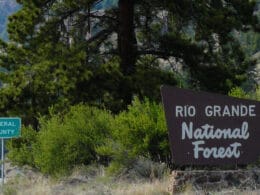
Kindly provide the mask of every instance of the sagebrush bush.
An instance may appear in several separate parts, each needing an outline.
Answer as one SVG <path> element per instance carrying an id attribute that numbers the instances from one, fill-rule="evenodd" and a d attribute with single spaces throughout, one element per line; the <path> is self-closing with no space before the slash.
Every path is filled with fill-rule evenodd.
<path id="1" fill-rule="evenodd" d="M 137 159 L 137 160 L 134 164 L 131 170 L 130 169 L 130 174 L 132 174 L 136 176 L 136 177 L 153 180 L 156 179 L 162 179 L 165 175 L 169 171 L 166 164 L 164 163 L 160 163 L 149 160 L 151 159 L 142 158 L 143 157 Z"/>
<path id="2" fill-rule="evenodd" d="M 97 147 L 105 144 L 105 139 L 110 136 L 110 127 L 113 117 L 108 111 L 82 105 L 78 105 L 71 108 L 69 112 L 63 117 L 56 115 L 47 120 L 45 119 L 40 119 L 41 129 L 38 136 L 38 141 L 34 148 L 35 156 L 35 164 L 42 172 L 51 174 L 64 173 L 68 172 L 77 165 L 85 164 L 86 165 L 99 160 L 99 157 L 96 152 Z"/>

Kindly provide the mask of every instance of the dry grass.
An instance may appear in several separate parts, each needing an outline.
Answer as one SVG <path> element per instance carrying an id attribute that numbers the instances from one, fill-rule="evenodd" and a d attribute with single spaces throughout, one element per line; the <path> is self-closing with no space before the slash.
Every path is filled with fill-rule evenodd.
<path id="1" fill-rule="evenodd" d="M 66 184 L 62 182 L 53 182 L 48 179 L 44 178 L 38 179 L 38 182 L 31 182 L 24 178 L 14 179 L 17 181 L 9 181 L 5 186 L 4 194 L 25 195 L 75 195 L 100 195 L 105 194 L 122 195 L 162 195 L 171 194 L 167 191 L 169 183 L 167 179 L 165 179 L 160 181 L 158 180 L 151 182 L 129 183 L 121 181 L 122 182 L 113 182 L 112 180 L 108 181 L 101 181 L 102 178 L 84 183 L 76 184 Z"/>
<path id="2" fill-rule="evenodd" d="M 169 184 L 169 180 L 165 179 L 160 181 L 159 180 L 152 182 L 140 183 L 128 184 L 124 183 L 119 187 L 115 189 L 114 189 L 112 194 L 119 195 L 123 195 L 121 194 L 128 195 L 133 195 L 131 194 L 140 195 L 156 195 L 158 194 L 163 195 L 170 194 L 168 191 Z"/>
<path id="3" fill-rule="evenodd" d="M 7 195 L 170 195 L 168 188 L 170 185 L 170 181 L 169 177 L 165 177 L 164 179 L 151 181 L 151 182 L 146 181 L 134 182 L 133 183 L 125 181 L 114 181 L 114 179 L 109 178 L 105 176 L 100 176 L 85 182 L 78 183 L 74 183 L 73 179 L 64 181 L 54 181 L 48 178 L 41 176 L 34 180 L 19 176 L 12 179 L 8 181 L 5 185 L 4 194 Z M 260 195 L 260 190 L 250 191 L 244 191 L 242 192 L 236 189 L 224 190 L 220 192 L 197 191 L 191 187 L 193 186 L 187 186 L 182 193 L 177 193 L 180 195 L 246 195 Z"/>
<path id="4" fill-rule="evenodd" d="M 77 184 L 67 184 L 67 185 L 62 182 L 55 182 L 45 178 L 38 179 L 37 182 L 33 182 L 29 183 L 31 181 L 24 179 L 20 178 L 17 180 L 16 178 L 16 184 L 12 183 L 7 183 L 5 187 L 5 193 L 3 194 L 10 195 L 170 195 L 168 188 L 170 183 L 168 178 L 161 180 L 156 180 L 152 182 L 128 183 L 126 181 L 114 182 L 111 180 L 107 181 L 107 178 L 98 178 L 85 183 Z M 260 195 L 260 190 L 252 191 L 246 191 L 242 192 L 236 189 L 230 190 L 225 190 L 218 192 L 194 191 L 191 187 L 187 187 L 182 193 L 178 193 L 178 195 L 242 195 Z"/>
<path id="5" fill-rule="evenodd" d="M 20 174 L 10 174 L 4 187 L 4 194 L 9 195 L 123 195 L 164 195 L 169 194 L 168 189 L 170 182 L 169 175 L 166 174 L 162 179 L 148 179 L 130 180 L 120 179 L 112 177 L 107 176 L 104 171 L 104 168 L 96 167 L 91 167 L 87 169 L 82 169 L 80 168 L 74 171 L 74 172 L 70 177 L 62 179 L 58 181 L 44 176 L 38 172 L 29 168 L 28 168 L 18 172 Z"/>
<path id="6" fill-rule="evenodd" d="M 57 181 L 45 176 L 38 172 L 29 168 L 23 169 L 10 168 L 11 172 L 7 173 L 7 181 L 4 187 L 4 194 L 7 195 L 169 195 L 171 194 L 169 190 L 170 185 L 173 181 L 168 173 L 164 174 L 164 177 L 159 177 L 162 179 L 157 179 L 153 177 L 148 178 L 131 179 L 134 177 L 122 178 L 118 178 L 110 177 L 106 175 L 103 167 L 98 167 L 94 166 L 86 168 L 86 167 L 76 169 L 71 176 Z M 198 191 L 190 184 L 185 186 L 179 195 L 253 195 L 260 195 L 260 190 L 250 191 L 244 191 L 242 192 L 237 189 L 224 190 L 220 192 Z M 142 167 L 142 171 L 145 170 L 145 167 L 149 167 L 146 162 L 144 167 Z M 134 171 L 133 175 L 141 176 Z"/>

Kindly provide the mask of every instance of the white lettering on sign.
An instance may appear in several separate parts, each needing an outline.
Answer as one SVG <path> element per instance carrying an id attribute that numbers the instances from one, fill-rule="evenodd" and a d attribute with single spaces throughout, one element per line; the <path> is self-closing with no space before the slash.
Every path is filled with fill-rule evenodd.
<path id="1" fill-rule="evenodd" d="M 194 122 L 187 122 L 183 121 L 181 124 L 181 139 L 183 140 L 187 139 L 192 140 L 193 149 L 194 153 L 194 158 L 197 159 L 201 157 L 208 159 L 209 158 L 219 159 L 228 158 L 239 158 L 241 153 L 239 149 L 242 145 L 241 143 L 237 142 L 232 143 L 227 146 L 223 147 L 217 147 L 207 146 L 205 141 L 211 139 L 220 140 L 222 139 L 227 140 L 236 139 L 244 140 L 248 140 L 250 135 L 249 130 L 249 125 L 247 121 L 241 122 L 241 126 L 230 128 L 231 127 L 219 128 L 214 126 L 206 123 L 198 127 L 194 127 Z M 256 105 L 246 105 L 242 104 L 236 105 L 221 105 L 223 106 L 213 104 L 202 107 L 202 114 L 205 114 L 206 117 L 256 117 Z M 184 118 L 185 117 L 196 117 L 196 107 L 193 105 L 175 105 L 175 116 Z"/>
<path id="2" fill-rule="evenodd" d="M 236 142 L 232 144 L 231 144 L 227 147 L 202 147 L 205 143 L 204 139 L 205 140 L 212 139 L 241 139 L 246 140 L 248 139 L 250 135 L 248 130 L 249 126 L 248 127 L 248 122 L 244 121 L 241 126 L 242 127 L 236 128 L 223 128 L 225 129 L 216 128 L 215 129 L 213 125 L 206 124 L 194 129 L 193 121 L 188 124 L 185 122 L 182 123 L 182 140 L 187 139 L 194 139 L 199 141 L 197 141 L 191 142 L 194 147 L 194 158 L 198 160 L 200 152 L 201 152 L 203 158 L 209 158 L 211 157 L 216 159 L 221 158 L 221 159 L 226 158 L 239 158 L 240 156 L 240 152 L 238 148 L 243 145 L 240 143 Z"/>
<path id="3" fill-rule="evenodd" d="M 175 108 L 175 113 L 176 117 L 194 117 L 196 114 L 196 110 L 194 106 L 178 106 L 178 104 Z"/>
<path id="4" fill-rule="evenodd" d="M 256 116 L 255 110 L 256 106 L 254 105 L 226 105 L 222 106 L 218 105 L 207 105 L 204 110 L 205 112 L 206 117 L 245 117 L 247 116 L 252 117 Z M 181 106 L 183 105 L 176 105 L 175 108 L 175 116 L 178 117 L 194 117 L 196 114 L 196 110 L 195 106 L 189 105 Z"/>
<path id="5" fill-rule="evenodd" d="M 5 130 L 0 130 L 0 135 L 10 135 L 14 134 L 15 130 L 7 129 L 3 129 Z"/>
<path id="6" fill-rule="evenodd" d="M 246 122 L 244 121 L 241 126 L 241 128 L 233 128 L 235 129 L 227 128 L 223 129 L 217 128 L 215 130 L 214 126 L 207 124 L 203 125 L 199 128 L 197 128 L 194 130 L 193 126 L 193 122 L 190 122 L 188 126 L 186 122 L 183 122 L 182 125 L 182 140 L 186 139 L 186 137 L 189 139 L 242 139 L 247 140 L 249 137 L 248 126 L 248 122 Z"/>
<path id="7" fill-rule="evenodd" d="M 242 117 L 249 116 L 251 117 L 256 116 L 255 111 L 255 105 L 247 105 L 249 106 L 243 105 L 229 105 L 231 106 L 226 105 L 222 107 L 218 105 L 209 105 L 205 107 L 205 115 L 208 117 Z"/>
<path id="8" fill-rule="evenodd" d="M 207 159 L 211 157 L 216 158 L 214 159 L 222 158 L 220 159 L 227 158 L 232 158 L 232 157 L 236 158 L 236 159 L 240 157 L 240 152 L 237 148 L 241 146 L 241 143 L 236 142 L 232 144 L 225 148 L 226 147 L 204 147 L 201 145 L 205 144 L 205 141 L 196 141 L 191 143 L 194 145 L 194 158 L 197 159 L 200 157 L 199 155 L 201 151 L 202 156 Z"/>
<path id="9" fill-rule="evenodd" d="M 2 121 L 0 122 L 0 126 L 8 126 L 15 127 L 15 123 L 14 122 Z"/>

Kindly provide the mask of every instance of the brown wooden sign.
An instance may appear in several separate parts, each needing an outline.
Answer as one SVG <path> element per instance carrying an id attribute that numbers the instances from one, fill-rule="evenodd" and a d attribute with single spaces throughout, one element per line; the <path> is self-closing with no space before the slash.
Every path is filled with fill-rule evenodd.
<path id="1" fill-rule="evenodd" d="M 174 162 L 180 165 L 215 165 L 238 164 L 248 164 L 258 159 L 260 155 L 260 102 L 229 97 L 227 96 L 203 92 L 197 92 L 190 90 L 175 88 L 176 87 L 163 86 L 161 90 L 169 134 L 171 149 Z"/>

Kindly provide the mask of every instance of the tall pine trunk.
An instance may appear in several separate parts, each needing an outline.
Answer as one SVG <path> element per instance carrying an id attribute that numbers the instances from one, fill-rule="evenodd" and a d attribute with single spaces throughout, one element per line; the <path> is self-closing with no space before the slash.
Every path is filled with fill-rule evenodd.
<path id="1" fill-rule="evenodd" d="M 134 88 L 134 84 L 132 79 L 136 69 L 135 65 L 137 57 L 137 48 L 135 31 L 134 22 L 134 0 L 119 0 L 118 6 L 119 8 L 119 17 L 118 40 L 118 46 L 119 56 L 121 61 L 120 63 L 120 67 L 124 77 L 120 83 L 119 89 L 119 93 L 121 97 L 124 102 L 124 105 L 128 105 L 131 103 L 133 94 L 135 90 Z"/>
<path id="2" fill-rule="evenodd" d="M 121 59 L 121 69 L 124 75 L 127 76 L 132 75 L 135 71 L 135 66 L 137 55 L 137 49 L 135 32 L 134 23 L 134 0 L 119 0 L 118 7 L 119 5 L 119 22 L 118 43 L 119 55 Z"/>

